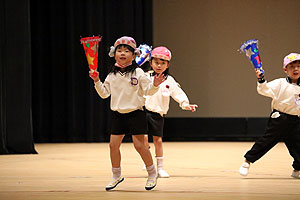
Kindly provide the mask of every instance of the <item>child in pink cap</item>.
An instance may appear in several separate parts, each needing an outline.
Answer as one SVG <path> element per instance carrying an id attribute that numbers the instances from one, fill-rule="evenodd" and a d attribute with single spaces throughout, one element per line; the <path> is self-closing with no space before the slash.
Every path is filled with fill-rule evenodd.
<path id="1" fill-rule="evenodd" d="M 146 96 L 146 103 L 145 105 L 147 114 L 148 124 L 148 134 L 153 136 L 153 142 L 155 147 L 155 151 L 157 163 L 157 168 L 159 177 L 164 178 L 168 178 L 169 174 L 164 170 L 163 165 L 163 158 L 164 160 L 162 142 L 164 122 L 164 117 L 169 109 L 170 96 L 176 101 L 178 102 L 180 107 L 185 110 L 196 111 L 197 105 L 193 104 L 190 104 L 188 98 L 184 92 L 179 85 L 169 73 L 169 69 L 171 57 L 171 52 L 165 47 L 161 46 L 153 49 L 151 53 L 151 58 L 149 62 L 151 66 L 153 71 L 147 72 L 152 80 L 158 74 L 165 74 L 166 80 L 161 84 L 158 92 L 151 96 Z M 145 145 L 149 147 L 148 141 L 148 137 L 149 136 L 145 135 Z"/>
<path id="2" fill-rule="evenodd" d="M 287 147 L 290 154 L 294 160 L 292 165 L 293 169 L 291 176 L 295 178 L 300 178 L 299 169 L 300 171 L 300 54 L 296 53 L 291 53 L 284 58 L 283 69 L 287 76 L 286 78 L 281 78 L 268 82 L 264 78 L 259 70 L 255 70 L 258 80 L 257 90 L 259 94 L 272 98 L 272 111 L 266 129 L 265 134 L 257 140 L 249 151 L 244 155 L 245 159 L 241 166 L 239 171 L 241 175 L 245 176 L 248 175 L 250 163 L 253 163 L 259 159 L 264 155 L 280 141 L 282 140 Z"/>
<path id="3" fill-rule="evenodd" d="M 121 159 L 120 146 L 125 135 L 131 135 L 135 149 L 139 153 L 147 168 L 148 173 L 148 177 L 145 188 L 147 190 L 153 189 L 157 183 L 157 173 L 149 149 L 144 146 L 144 136 L 147 132 L 147 126 L 146 113 L 144 108 L 146 98 L 143 96 L 155 94 L 158 90 L 160 85 L 165 79 L 164 74 L 156 75 L 152 81 L 147 76 L 143 70 L 138 67 L 134 60 L 137 52 L 136 49 L 136 43 L 134 39 L 130 37 L 125 36 L 118 39 L 111 48 L 109 55 L 115 59 L 115 64 L 103 83 L 99 80 L 99 73 L 95 77 L 90 72 L 90 77 L 94 80 L 95 88 L 100 97 L 104 99 L 105 98 L 111 97 L 110 105 L 112 112 L 112 123 L 110 139 L 110 154 L 113 176 L 111 182 L 106 187 L 107 191 L 114 188 L 125 179 L 121 174 Z"/>

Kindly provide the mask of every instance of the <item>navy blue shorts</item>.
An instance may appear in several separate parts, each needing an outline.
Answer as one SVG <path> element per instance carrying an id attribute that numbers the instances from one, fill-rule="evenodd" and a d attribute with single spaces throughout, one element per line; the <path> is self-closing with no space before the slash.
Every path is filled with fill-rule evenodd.
<path id="1" fill-rule="evenodd" d="M 112 123 L 111 134 L 116 135 L 123 135 L 121 134 L 130 135 L 134 135 L 147 134 L 148 126 L 147 128 L 146 112 L 143 110 L 136 110 L 129 113 L 125 113 L 123 114 L 116 111 L 112 111 Z"/>
<path id="2" fill-rule="evenodd" d="M 162 116 L 158 113 L 147 110 L 146 109 L 146 113 L 148 125 L 148 134 L 154 136 L 158 136 L 162 137 L 163 135 L 164 121 L 164 117 Z"/>

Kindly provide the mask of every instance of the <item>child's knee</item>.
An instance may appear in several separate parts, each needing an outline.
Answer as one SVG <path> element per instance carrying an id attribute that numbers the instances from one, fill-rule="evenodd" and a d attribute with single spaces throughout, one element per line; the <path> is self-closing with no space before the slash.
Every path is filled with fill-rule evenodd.
<path id="1" fill-rule="evenodd" d="M 140 152 L 145 149 L 146 149 L 146 146 L 142 143 L 140 143 L 134 142 L 134 146 L 137 151 Z"/>
<path id="2" fill-rule="evenodd" d="M 153 142 L 156 143 L 161 144 L 162 142 L 162 137 L 158 136 L 153 136 Z"/>
<path id="3" fill-rule="evenodd" d="M 111 150 L 118 150 L 120 147 L 120 145 L 116 143 L 110 143 L 109 146 Z"/>

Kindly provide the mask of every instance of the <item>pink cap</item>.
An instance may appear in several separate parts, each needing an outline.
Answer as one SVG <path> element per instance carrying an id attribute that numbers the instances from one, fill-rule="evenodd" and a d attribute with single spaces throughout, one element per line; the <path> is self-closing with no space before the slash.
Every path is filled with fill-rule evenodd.
<path id="1" fill-rule="evenodd" d="M 151 53 L 151 57 L 163 59 L 169 61 L 171 60 L 171 52 L 166 47 L 160 46 L 161 47 L 157 47 L 153 49 Z"/>
<path id="2" fill-rule="evenodd" d="M 289 55 L 285 56 L 283 64 L 283 67 L 285 67 L 292 62 L 298 60 L 300 60 L 300 54 L 296 53 L 290 53 Z"/>
<path id="3" fill-rule="evenodd" d="M 115 44 L 114 42 L 114 47 L 115 47 L 121 44 L 125 44 L 130 46 L 134 49 L 136 49 L 136 43 L 135 41 L 132 37 L 124 36 L 116 40 Z"/>

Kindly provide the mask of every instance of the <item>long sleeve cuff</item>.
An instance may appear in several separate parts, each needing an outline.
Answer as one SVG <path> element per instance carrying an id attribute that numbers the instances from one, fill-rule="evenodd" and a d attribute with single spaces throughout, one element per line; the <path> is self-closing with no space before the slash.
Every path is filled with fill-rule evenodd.
<path id="1" fill-rule="evenodd" d="M 264 83 L 265 81 L 264 77 L 260 77 L 262 78 L 258 78 L 258 82 L 260 83 Z"/>
<path id="2" fill-rule="evenodd" d="M 184 103 L 183 101 L 180 106 L 184 111 L 188 105 L 189 107 L 189 102 L 184 101 Z"/>

